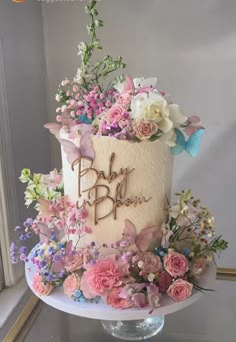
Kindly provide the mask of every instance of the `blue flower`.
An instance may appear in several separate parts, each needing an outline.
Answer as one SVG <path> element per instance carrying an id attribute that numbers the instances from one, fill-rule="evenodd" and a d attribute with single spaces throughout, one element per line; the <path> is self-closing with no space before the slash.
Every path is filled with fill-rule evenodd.
<path id="1" fill-rule="evenodd" d="M 45 251 L 46 250 L 42 249 L 39 251 L 39 255 L 42 256 L 44 255 Z M 37 253 L 36 257 L 38 255 Z"/>
<path id="2" fill-rule="evenodd" d="M 57 238 L 55 234 L 51 235 L 51 240 L 55 241 Z"/>
<path id="3" fill-rule="evenodd" d="M 190 253 L 191 252 L 189 248 L 184 248 L 183 253 L 185 256 L 188 256 Z"/>
<path id="4" fill-rule="evenodd" d="M 82 295 L 81 291 L 80 290 L 76 290 L 74 293 L 74 295 L 76 298 L 80 298 Z"/>
<path id="5" fill-rule="evenodd" d="M 20 226 L 16 226 L 15 229 L 15 231 L 17 231 L 21 230 L 21 227 Z"/>
<path id="6" fill-rule="evenodd" d="M 31 232 L 27 232 L 26 235 L 26 236 L 29 240 L 33 235 L 33 233 Z"/>
<path id="7" fill-rule="evenodd" d="M 87 302 L 87 299 L 83 296 L 82 295 L 79 299 L 80 302 L 83 303 Z"/>
<path id="8" fill-rule="evenodd" d="M 22 242 L 23 241 L 27 240 L 26 236 L 23 234 L 21 234 L 19 238 Z"/>
<path id="9" fill-rule="evenodd" d="M 55 253 L 54 252 L 54 246 L 53 248 L 52 246 L 48 248 L 48 252 L 51 254 Z"/>

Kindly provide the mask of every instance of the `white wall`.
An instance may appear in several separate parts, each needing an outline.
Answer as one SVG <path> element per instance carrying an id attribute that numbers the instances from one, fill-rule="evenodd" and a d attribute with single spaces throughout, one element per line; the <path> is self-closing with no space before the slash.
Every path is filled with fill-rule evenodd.
<path id="1" fill-rule="evenodd" d="M 33 171 L 42 172 L 49 171 L 49 142 L 48 135 L 43 125 L 47 120 L 46 79 L 46 75 L 42 18 L 41 6 L 41 2 L 29 2 L 18 4 L 8 0 L 1 0 L 0 9 L 0 39 L 2 43 L 3 60 L 10 125 L 11 133 L 15 175 L 20 216 L 23 221 L 29 213 L 24 206 L 24 186 L 17 180 L 23 167 L 30 167 Z"/>
<path id="2" fill-rule="evenodd" d="M 236 187 L 234 175 L 236 164 L 235 144 L 236 112 L 235 90 L 236 76 L 236 25 L 235 21 L 236 5 L 235 0 L 207 0 L 203 1 L 187 0 L 102 0 L 98 7 L 102 17 L 105 21 L 105 27 L 100 35 L 106 53 L 123 56 L 128 65 L 127 70 L 132 76 L 158 76 L 162 88 L 173 94 L 173 98 L 184 110 L 189 115 L 200 115 L 207 129 L 199 156 L 195 160 L 184 154 L 177 157 L 175 163 L 174 190 L 191 187 L 197 196 L 201 197 L 214 213 L 218 224 L 219 231 L 223 231 L 225 238 L 230 241 L 230 248 L 219 264 L 226 267 L 236 267 L 236 255 L 233 245 L 236 239 L 235 218 L 235 201 Z M 55 120 L 55 108 L 54 95 L 60 81 L 66 76 L 70 77 L 74 75 L 79 62 L 77 47 L 78 42 L 86 38 L 86 16 L 83 11 L 84 1 L 65 2 L 43 3 L 43 11 L 46 57 L 50 98 L 50 119 Z M 54 165 L 60 164 L 58 143 L 53 142 L 52 148 Z"/>

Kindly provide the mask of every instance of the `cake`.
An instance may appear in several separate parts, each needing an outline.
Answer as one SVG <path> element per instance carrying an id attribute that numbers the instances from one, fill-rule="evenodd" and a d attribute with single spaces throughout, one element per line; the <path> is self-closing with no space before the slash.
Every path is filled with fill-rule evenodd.
<path id="1" fill-rule="evenodd" d="M 156 225 L 159 227 L 166 217 L 168 202 L 170 198 L 173 157 L 169 148 L 165 143 L 145 141 L 141 143 L 133 143 L 123 140 L 101 136 L 93 136 L 91 139 L 95 155 L 94 160 L 82 159 L 73 169 L 67 158 L 66 154 L 62 147 L 62 157 L 64 184 L 64 190 L 66 195 L 79 207 L 86 207 L 88 211 L 88 219 L 87 223 L 92 229 L 92 234 L 88 237 L 100 245 L 104 243 L 109 244 L 119 239 L 123 231 L 125 219 L 131 220 L 135 225 L 137 229 L 137 233 L 143 228 Z M 87 239 L 81 239 L 81 244 L 88 243 Z M 74 143 L 79 146 L 79 138 Z"/>
<path id="2" fill-rule="evenodd" d="M 93 65 L 91 60 L 94 50 L 101 48 L 95 30 L 104 24 L 97 18 L 96 1 L 91 1 L 85 8 L 92 21 L 88 28 L 91 39 L 90 43 L 80 43 L 79 50 L 81 65 L 74 80 L 63 79 L 56 95 L 56 100 L 59 104 L 57 110 L 57 122 L 45 125 L 56 137 L 61 146 L 62 162 L 62 172 L 53 169 L 48 175 L 34 174 L 28 169 L 23 170 L 20 179 L 26 186 L 25 198 L 27 206 L 34 203 L 38 214 L 35 219 L 29 218 L 23 223 L 23 227 L 16 227 L 21 241 L 29 239 L 34 233 L 40 237 L 40 242 L 29 256 L 25 245 L 18 247 L 14 241 L 11 245 L 10 251 L 13 264 L 20 260 L 33 262 L 37 269 L 33 277 L 32 288 L 37 295 L 49 295 L 55 286 L 63 285 L 64 293 L 78 302 L 103 300 L 114 308 L 123 309 L 148 306 L 153 310 L 161 305 L 161 295 L 167 295 L 175 301 L 185 300 L 191 295 L 193 288 L 202 290 L 197 280 L 212 260 L 214 253 L 224 250 L 228 243 L 220 237 L 215 237 L 214 219 L 209 210 L 193 197 L 190 190 L 177 193 L 177 201 L 171 206 L 170 199 L 173 163 L 173 156 L 185 151 L 191 156 L 197 156 L 204 128 L 198 116 L 186 117 L 178 105 L 173 103 L 157 84 L 157 78 L 133 78 L 128 75 L 121 75 L 105 86 L 102 81 L 112 72 L 125 67 L 121 57 L 113 58 L 108 55 Z"/>

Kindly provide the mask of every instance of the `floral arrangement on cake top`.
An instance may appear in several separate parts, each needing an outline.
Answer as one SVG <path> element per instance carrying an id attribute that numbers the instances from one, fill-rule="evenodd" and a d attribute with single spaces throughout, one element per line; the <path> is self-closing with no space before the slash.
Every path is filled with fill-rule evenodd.
<path id="1" fill-rule="evenodd" d="M 157 85 L 157 78 L 132 78 L 127 75 L 116 76 L 108 85 L 105 81 L 110 74 L 126 67 L 121 57 L 113 58 L 108 55 L 93 65 L 91 61 L 94 51 L 102 49 L 96 30 L 103 25 L 103 20 L 97 19 L 98 13 L 95 7 L 97 1 L 92 1 L 85 8 L 86 13 L 91 17 L 91 23 L 86 27 L 91 38 L 89 43 L 81 42 L 79 46 L 79 54 L 81 58 L 81 66 L 78 70 L 75 78 L 71 81 L 67 78 L 62 81 L 55 98 L 59 105 L 56 111 L 58 124 L 49 124 L 45 125 L 57 138 L 62 126 L 69 132 L 69 137 L 74 138 L 79 134 L 84 134 L 87 130 L 92 134 L 111 137 L 132 142 L 140 142 L 144 140 L 154 141 L 158 139 L 170 146 L 173 154 L 178 154 L 185 150 L 192 156 L 198 155 L 201 138 L 204 132 L 204 128 L 198 116 L 186 117 L 178 105 L 171 102 L 168 96 Z"/>
<path id="2" fill-rule="evenodd" d="M 123 309 L 134 307 L 150 307 L 150 311 L 160 306 L 162 302 L 162 296 L 166 295 L 178 302 L 190 297 L 194 288 L 200 291 L 204 290 L 199 283 L 201 276 L 214 259 L 214 253 L 218 254 L 227 248 L 227 242 L 219 236 L 215 236 L 214 219 L 207 208 L 203 206 L 200 201 L 193 198 L 190 190 L 177 193 L 177 201 L 173 206 L 169 206 L 167 218 L 160 227 L 155 226 L 145 227 L 138 233 L 134 224 L 129 219 L 125 220 L 123 233 L 120 239 L 109 245 L 105 244 L 99 246 L 93 241 L 83 248 L 77 246 L 79 241 L 92 232 L 92 228 L 87 225 L 88 211 L 84 208 L 78 209 L 75 204 L 71 202 L 67 196 L 61 196 L 62 188 L 60 178 L 55 170 L 48 175 L 32 175 L 30 170 L 23 170 L 21 180 L 27 184 L 26 195 L 37 177 L 37 194 L 31 197 L 32 203 L 37 203 L 38 216 L 34 219 L 28 218 L 21 227 L 14 228 L 20 236 L 18 242 L 12 242 L 10 249 L 12 262 L 16 264 L 19 260 L 33 263 L 37 270 L 33 277 L 32 289 L 40 296 L 49 295 L 56 286 L 63 286 L 66 295 L 79 302 L 98 302 L 102 300 L 114 308 Z M 34 234 L 40 237 L 40 242 L 28 257 L 27 239 L 31 239 Z M 48 194 L 51 190 L 54 194 L 50 200 Z M 48 191 L 44 190 L 45 181 L 48 186 Z M 73 239 L 76 235 L 77 242 Z M 26 198 L 27 204 L 30 199 Z"/>

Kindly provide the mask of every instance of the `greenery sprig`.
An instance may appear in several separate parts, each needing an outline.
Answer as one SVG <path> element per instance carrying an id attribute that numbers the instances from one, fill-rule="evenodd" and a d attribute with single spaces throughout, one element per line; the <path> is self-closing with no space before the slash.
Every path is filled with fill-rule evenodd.
<path id="1" fill-rule="evenodd" d="M 90 37 L 90 43 L 82 42 L 79 45 L 79 54 L 81 57 L 81 76 L 83 83 L 84 88 L 87 90 L 91 90 L 94 86 L 98 86 L 101 92 L 103 91 L 103 87 L 102 82 L 109 74 L 118 70 L 119 69 L 123 69 L 126 65 L 123 61 L 121 56 L 114 58 L 109 55 L 107 55 L 100 60 L 98 60 L 94 66 L 91 60 L 95 51 L 97 50 L 101 50 L 100 40 L 98 39 L 96 30 L 102 27 L 104 23 L 103 20 L 97 18 L 99 14 L 95 7 L 96 5 L 96 0 L 88 2 L 90 3 L 85 6 L 85 12 L 89 15 L 91 19 L 91 23 L 87 25 L 87 30 Z"/>

